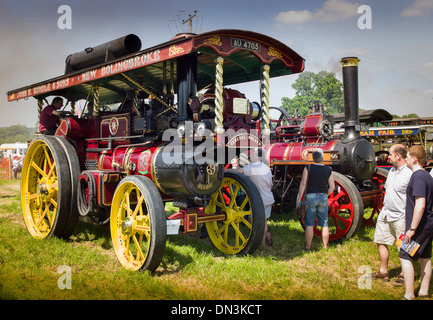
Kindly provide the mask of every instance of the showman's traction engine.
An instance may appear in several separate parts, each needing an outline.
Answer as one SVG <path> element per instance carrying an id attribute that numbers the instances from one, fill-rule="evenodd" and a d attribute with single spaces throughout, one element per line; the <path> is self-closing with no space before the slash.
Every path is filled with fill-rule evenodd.
<path id="1" fill-rule="evenodd" d="M 344 137 L 333 137 L 333 122 L 320 105 L 315 106 L 312 113 L 303 119 L 283 116 L 273 121 L 269 104 L 269 78 L 299 73 L 304 70 L 304 59 L 278 40 L 253 32 L 237 30 L 219 30 L 200 34 L 181 34 L 167 42 L 142 51 L 139 37 L 131 35 L 67 56 L 65 74 L 49 80 L 8 92 L 9 102 L 34 96 L 40 113 L 48 97 L 62 96 L 74 115 L 62 117 L 55 135 L 37 134 L 30 144 L 23 165 L 21 185 L 21 201 L 24 219 L 29 233 L 35 238 L 41 239 L 53 236 L 67 239 L 72 235 L 80 217 L 101 225 L 109 225 L 116 257 L 124 267 L 133 270 L 155 270 L 162 262 L 168 234 L 197 231 L 203 223 L 210 239 L 217 249 L 227 254 L 252 254 L 260 244 L 265 228 L 264 206 L 257 188 L 247 176 L 224 171 L 234 156 L 245 157 L 252 148 L 263 147 L 274 176 L 274 192 L 278 202 L 274 209 L 293 208 L 302 168 L 311 161 L 310 150 L 321 147 L 325 152 L 325 163 L 333 167 L 337 187 L 329 199 L 331 222 L 331 241 L 353 236 L 362 221 L 364 207 L 371 206 L 377 211 L 381 204 L 378 200 L 383 194 L 381 187 L 384 178 L 375 175 L 375 159 L 371 145 L 359 135 L 357 95 L 357 58 L 342 59 L 343 68 L 346 118 Z M 246 96 L 230 86 L 258 79 L 259 102 L 251 102 Z M 165 210 L 166 203 L 172 203 L 179 211 L 167 216 Z"/>

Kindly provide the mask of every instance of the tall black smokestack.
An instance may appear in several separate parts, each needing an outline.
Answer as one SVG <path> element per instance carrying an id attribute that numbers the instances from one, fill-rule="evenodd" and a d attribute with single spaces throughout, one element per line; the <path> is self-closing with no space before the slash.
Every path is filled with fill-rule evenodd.
<path id="1" fill-rule="evenodd" d="M 178 117 L 179 123 L 183 123 L 187 118 L 192 119 L 192 112 L 188 106 L 188 99 L 193 96 L 197 95 L 197 54 L 192 54 L 179 57 L 177 60 L 177 72 L 178 94 Z"/>
<path id="2" fill-rule="evenodd" d="M 358 64 L 360 60 L 356 57 L 346 57 L 342 58 L 340 62 L 342 66 L 343 79 L 344 99 L 345 121 L 344 128 L 345 126 L 345 132 L 344 137 L 342 142 L 349 142 L 360 137 L 359 107 L 358 92 Z"/>

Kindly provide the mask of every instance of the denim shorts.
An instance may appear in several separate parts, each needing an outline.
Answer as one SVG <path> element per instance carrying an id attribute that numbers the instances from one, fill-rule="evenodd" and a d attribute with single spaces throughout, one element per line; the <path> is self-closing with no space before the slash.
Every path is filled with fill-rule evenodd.
<path id="1" fill-rule="evenodd" d="M 310 227 L 314 226 L 316 215 L 318 220 L 317 226 L 324 227 L 328 227 L 328 198 L 327 194 L 321 193 L 308 193 L 305 197 L 306 213 L 304 223 L 305 227 Z"/>

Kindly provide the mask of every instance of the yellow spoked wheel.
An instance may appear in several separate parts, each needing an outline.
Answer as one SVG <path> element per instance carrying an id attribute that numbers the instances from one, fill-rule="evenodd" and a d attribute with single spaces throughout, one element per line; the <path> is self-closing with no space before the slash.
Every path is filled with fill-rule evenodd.
<path id="1" fill-rule="evenodd" d="M 24 160 L 21 181 L 21 203 L 25 222 L 27 229 L 32 236 L 40 239 L 52 236 L 56 236 L 66 238 L 70 236 L 71 212 L 73 198 L 71 195 L 71 176 L 68 159 L 59 141 L 54 136 L 41 136 L 32 141 Z"/>
<path id="2" fill-rule="evenodd" d="M 123 266 L 130 270 L 147 270 L 154 271 L 159 265 L 162 259 L 165 249 L 167 232 L 164 205 L 158 190 L 151 180 L 142 176 L 128 176 L 122 180 L 116 189 L 112 202 L 110 222 L 111 234 L 114 249 L 118 259 Z"/>
<path id="3" fill-rule="evenodd" d="M 260 194 L 257 188 L 254 184 L 247 176 L 232 172 L 227 172 L 219 189 L 213 194 L 211 202 L 205 210 L 208 213 L 226 213 L 226 220 L 206 223 L 207 230 L 212 243 L 222 252 L 228 254 L 241 254 L 253 253 L 260 244 L 264 233 L 265 220 L 264 205 Z"/>

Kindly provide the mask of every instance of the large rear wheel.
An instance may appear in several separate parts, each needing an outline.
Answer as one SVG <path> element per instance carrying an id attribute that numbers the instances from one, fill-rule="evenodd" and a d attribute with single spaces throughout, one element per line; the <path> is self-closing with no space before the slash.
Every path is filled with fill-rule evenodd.
<path id="1" fill-rule="evenodd" d="M 128 176 L 122 180 L 117 187 L 113 197 L 111 212 L 110 223 L 111 235 L 115 252 L 120 263 L 126 268 L 133 271 L 142 270 L 154 271 L 159 265 L 163 256 L 166 244 L 167 227 L 163 201 L 156 187 L 150 179 L 142 176 Z"/>
<path id="2" fill-rule="evenodd" d="M 27 229 L 32 236 L 40 239 L 55 236 L 68 239 L 77 222 L 70 218 L 73 204 L 71 176 L 68 159 L 62 147 L 56 138 L 52 136 L 38 136 L 30 145 L 23 164 L 23 168 L 21 180 L 21 203 L 25 222 Z"/>
<path id="3" fill-rule="evenodd" d="M 71 178 L 71 188 L 69 192 L 71 199 L 70 209 L 70 213 L 68 221 L 63 234 L 63 238 L 69 238 L 73 233 L 78 223 L 78 213 L 77 202 L 78 182 L 78 178 L 81 172 L 80 165 L 76 149 L 73 146 L 66 138 L 59 136 L 54 136 L 61 146 L 66 156 L 68 163 L 69 167 L 69 171 Z"/>
<path id="4" fill-rule="evenodd" d="M 264 233 L 265 221 L 265 215 L 263 202 L 260 194 L 257 188 L 254 184 L 247 176 L 233 172 L 226 172 L 222 183 L 219 189 L 213 195 L 209 206 L 204 210 L 208 213 L 226 213 L 226 220 L 206 223 L 207 230 L 210 238 L 215 247 L 225 254 L 251 254 L 257 249 L 261 242 Z"/>
<path id="5" fill-rule="evenodd" d="M 328 213 L 329 241 L 347 240 L 356 234 L 362 224 L 363 214 L 364 209 L 362 199 L 355 185 L 345 176 L 337 172 L 333 172 L 335 187 L 334 191 L 328 198 L 329 209 Z M 317 225 L 317 220 L 316 218 L 314 229 L 314 234 L 317 238 L 320 236 L 321 232 Z M 303 227 L 305 228 L 303 219 L 301 222 Z"/>
<path id="6" fill-rule="evenodd" d="M 375 227 L 376 223 L 376 218 L 380 213 L 383 207 L 383 202 L 385 194 L 385 185 L 386 181 L 389 171 L 383 168 L 376 168 L 375 172 L 373 175 L 372 179 L 375 189 L 380 191 L 378 195 L 377 194 L 372 202 L 371 200 L 371 211 L 367 211 L 368 213 L 364 215 L 363 220 L 363 225 L 373 227 Z"/>

